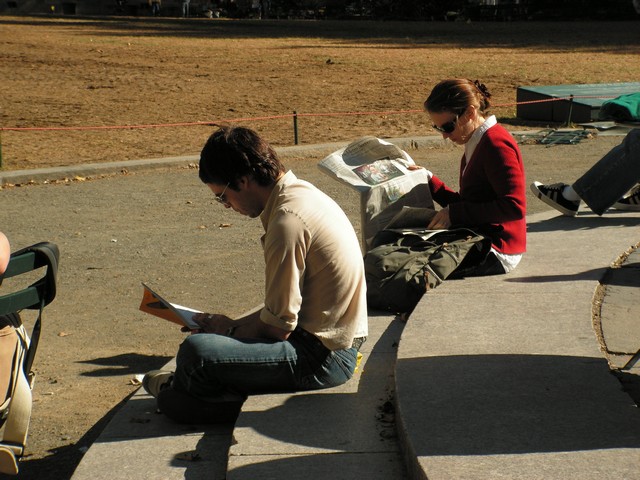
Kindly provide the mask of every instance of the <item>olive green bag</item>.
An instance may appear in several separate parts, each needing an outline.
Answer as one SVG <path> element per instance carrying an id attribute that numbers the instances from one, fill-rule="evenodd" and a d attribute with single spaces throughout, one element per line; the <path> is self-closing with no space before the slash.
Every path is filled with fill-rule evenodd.
<path id="1" fill-rule="evenodd" d="M 466 268 L 466 266 L 479 264 L 486 256 L 491 246 L 489 239 L 470 230 L 462 228 L 458 229 L 437 231 L 409 231 L 383 230 L 376 235 L 373 243 L 374 247 L 365 254 L 364 259 L 367 288 L 367 301 L 370 308 L 401 313 L 410 313 L 424 294 L 429 290 L 437 287 L 457 270 Z"/>

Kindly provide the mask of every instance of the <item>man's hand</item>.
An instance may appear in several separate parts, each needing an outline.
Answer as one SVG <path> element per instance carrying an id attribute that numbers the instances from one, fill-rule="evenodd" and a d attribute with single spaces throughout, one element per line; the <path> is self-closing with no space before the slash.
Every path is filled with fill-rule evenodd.
<path id="1" fill-rule="evenodd" d="M 266 324 L 260 320 L 260 309 L 243 317 L 235 320 L 225 315 L 219 314 L 200 313 L 193 316 L 193 320 L 201 327 L 199 330 L 189 330 L 183 327 L 183 331 L 194 333 L 212 333 L 240 338 L 260 338 L 285 341 L 288 338 L 291 332 Z"/>
<path id="2" fill-rule="evenodd" d="M 449 210 L 447 206 L 437 212 L 429 224 L 427 228 L 430 229 L 448 229 L 451 225 L 451 221 L 449 215 Z"/>
<path id="3" fill-rule="evenodd" d="M 214 333 L 222 335 L 226 334 L 232 326 L 237 325 L 237 322 L 225 315 L 220 314 L 198 313 L 191 318 L 201 327 L 199 331 L 191 331 L 194 333 Z"/>

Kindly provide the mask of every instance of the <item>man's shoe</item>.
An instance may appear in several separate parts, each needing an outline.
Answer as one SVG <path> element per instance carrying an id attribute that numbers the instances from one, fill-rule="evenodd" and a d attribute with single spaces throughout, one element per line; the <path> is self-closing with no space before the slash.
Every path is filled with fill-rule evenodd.
<path id="1" fill-rule="evenodd" d="M 153 370 L 144 375 L 142 382 L 142 385 L 145 391 L 151 395 L 157 398 L 160 392 L 170 386 L 174 373 L 166 370 Z"/>
<path id="2" fill-rule="evenodd" d="M 621 199 L 616 202 L 612 207 L 618 210 L 633 211 L 640 211 L 640 184 L 638 184 L 625 196 Z"/>
<path id="3" fill-rule="evenodd" d="M 539 199 L 567 216 L 576 216 L 580 205 L 580 201 L 575 201 L 567 200 L 561 193 L 568 184 L 560 183 L 545 185 L 536 181 L 531 184 L 530 187 L 531 192 Z"/>
<path id="4" fill-rule="evenodd" d="M 225 401 L 215 402 L 206 402 L 196 398 L 184 392 L 171 388 L 167 388 L 162 390 L 157 398 L 159 410 L 168 417 L 176 422 L 186 424 L 233 424 L 236 420 L 243 404 L 242 400 Z"/>

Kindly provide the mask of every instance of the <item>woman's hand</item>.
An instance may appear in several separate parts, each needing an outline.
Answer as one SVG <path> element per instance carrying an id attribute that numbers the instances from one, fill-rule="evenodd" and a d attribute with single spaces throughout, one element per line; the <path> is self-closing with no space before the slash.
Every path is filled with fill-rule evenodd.
<path id="1" fill-rule="evenodd" d="M 427 228 L 430 229 L 448 229 L 451 225 L 451 221 L 449 215 L 449 210 L 447 206 L 437 212 L 429 224 Z"/>
<path id="2" fill-rule="evenodd" d="M 220 314 L 198 313 L 191 318 L 201 327 L 198 331 L 192 331 L 192 333 L 214 333 L 222 335 L 226 334 L 232 326 L 236 325 L 235 321 L 225 315 Z"/>

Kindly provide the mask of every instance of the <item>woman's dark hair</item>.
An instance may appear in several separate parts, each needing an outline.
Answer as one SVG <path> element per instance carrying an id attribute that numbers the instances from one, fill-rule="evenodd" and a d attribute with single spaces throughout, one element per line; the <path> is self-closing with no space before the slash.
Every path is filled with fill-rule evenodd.
<path id="1" fill-rule="evenodd" d="M 225 126 L 220 128 L 210 136 L 201 152 L 199 166 L 199 178 L 205 183 L 229 184 L 230 188 L 237 189 L 237 180 L 246 175 L 251 176 L 260 186 L 268 186 L 276 182 L 278 178 L 284 171 L 284 167 L 278 158 L 274 149 L 254 131 L 248 128 Z"/>
<path id="2" fill-rule="evenodd" d="M 426 110 L 434 113 L 447 112 L 451 112 L 457 115 L 462 115 L 470 105 L 474 105 L 482 115 L 490 108 L 490 101 L 491 95 L 486 86 L 477 80 L 473 81 L 466 79 L 448 79 L 440 82 L 433 89 L 424 104 Z"/>

